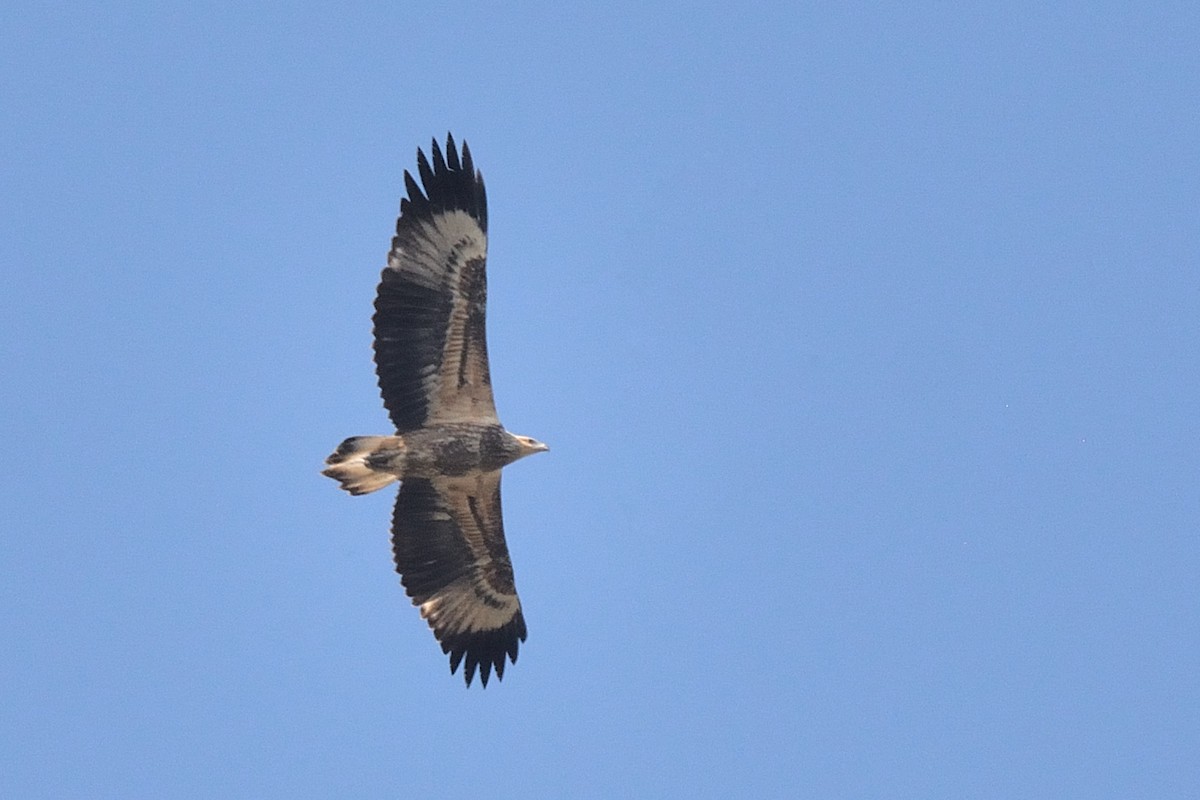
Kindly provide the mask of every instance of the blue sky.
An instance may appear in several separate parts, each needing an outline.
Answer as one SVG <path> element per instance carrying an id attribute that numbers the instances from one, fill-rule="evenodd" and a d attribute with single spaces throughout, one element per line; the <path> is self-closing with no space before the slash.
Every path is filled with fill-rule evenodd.
<path id="1" fill-rule="evenodd" d="M 0 14 L 0 184 L 1 430 L 9 490 L 0 501 L 4 585 L 0 619 L 0 794 L 9 797 L 534 797 L 1107 798 L 1196 796 L 1200 745 L 1200 379 L 1200 14 L 1192 3 L 1044 3 L 607 4 L 342 4 L 8 4 Z M 490 345 L 498 408 L 507 426 L 553 447 L 505 472 L 505 521 L 530 637 L 502 683 L 466 691 L 398 586 L 387 538 L 392 493 L 350 499 L 317 472 L 343 436 L 388 431 L 370 363 L 370 307 L 414 149 L 449 131 L 470 143 L 490 198 Z"/>

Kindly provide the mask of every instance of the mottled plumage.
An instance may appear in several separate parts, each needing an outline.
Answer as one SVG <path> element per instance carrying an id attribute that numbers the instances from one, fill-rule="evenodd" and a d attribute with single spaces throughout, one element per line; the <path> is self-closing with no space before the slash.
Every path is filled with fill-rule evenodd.
<path id="1" fill-rule="evenodd" d="M 375 491 L 398 479 L 402 481 L 393 516 L 392 538 L 395 563 L 407 592 L 449 656 L 452 674 L 465 661 L 464 676 L 469 686 L 477 669 L 485 687 L 492 669 L 500 679 L 508 659 L 515 663 L 526 629 L 503 531 L 500 495 L 500 469 L 519 458 L 548 449 L 536 440 L 508 433 L 499 422 L 493 400 L 486 345 L 486 289 L 487 216 L 485 187 L 464 141 L 461 162 L 452 137 L 447 137 L 445 158 L 435 139 L 431 147 L 432 164 L 419 149 L 416 157 L 421 186 L 405 171 L 406 193 L 375 303 L 375 359 L 381 394 L 397 433 L 391 436 L 358 436 L 345 440 L 326 461 L 325 473 L 353 495 Z"/>

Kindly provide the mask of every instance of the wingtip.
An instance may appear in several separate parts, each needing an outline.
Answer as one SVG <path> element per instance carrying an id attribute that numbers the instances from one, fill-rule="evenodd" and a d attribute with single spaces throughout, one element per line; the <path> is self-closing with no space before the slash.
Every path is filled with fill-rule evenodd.
<path id="1" fill-rule="evenodd" d="M 437 137 L 431 137 L 428 153 L 421 147 L 417 147 L 417 174 L 420 179 L 419 184 L 407 170 L 405 184 L 410 196 L 410 209 L 413 219 L 408 221 L 398 220 L 398 230 L 420 218 L 451 210 L 464 210 L 477 221 L 483 231 L 487 232 L 486 196 L 481 172 L 475 167 L 465 140 L 457 144 L 452 132 L 447 131 L 444 149 Z"/>
<path id="2" fill-rule="evenodd" d="M 451 674 L 456 674 L 459 667 L 463 667 L 463 675 L 466 685 L 470 686 L 477 674 L 481 684 L 485 689 L 494 672 L 496 680 L 501 682 L 508 665 L 517 663 L 519 645 L 526 640 L 527 632 L 522 612 L 518 611 L 516 615 L 504 626 L 483 634 L 482 638 L 468 641 L 447 639 L 441 641 L 443 652 L 449 656 Z"/>

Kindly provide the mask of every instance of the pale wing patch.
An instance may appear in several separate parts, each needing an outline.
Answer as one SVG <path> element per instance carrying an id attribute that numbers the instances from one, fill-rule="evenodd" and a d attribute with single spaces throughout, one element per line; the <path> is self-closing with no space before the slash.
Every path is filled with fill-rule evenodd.
<path id="1" fill-rule="evenodd" d="M 388 256 L 388 268 L 403 274 L 409 279 L 430 289 L 443 289 L 457 284 L 457 272 L 466 261 L 486 257 L 487 240 L 477 221 L 464 211 L 453 210 L 436 214 L 432 220 L 423 220 L 400 240 Z"/>
<path id="2" fill-rule="evenodd" d="M 518 598 L 514 595 L 498 596 L 484 588 L 464 580 L 448 586 L 444 592 L 419 606 L 421 616 L 433 627 L 448 634 L 459 634 L 495 630 L 510 622 L 520 609 Z M 478 602 L 482 598 L 487 598 L 487 602 Z"/>

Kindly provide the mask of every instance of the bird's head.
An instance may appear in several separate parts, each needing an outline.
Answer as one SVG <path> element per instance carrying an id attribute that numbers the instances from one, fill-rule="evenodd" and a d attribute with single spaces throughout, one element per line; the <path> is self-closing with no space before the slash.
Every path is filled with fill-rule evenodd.
<path id="1" fill-rule="evenodd" d="M 513 440 L 517 443 L 519 450 L 518 458 L 550 450 L 547 445 L 537 440 L 530 437 L 518 435 L 512 435 Z"/>

